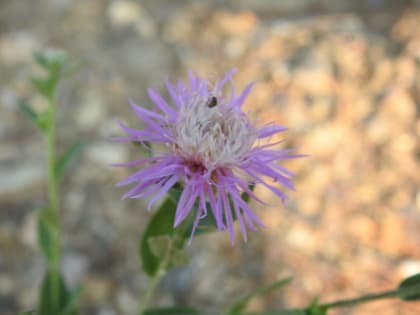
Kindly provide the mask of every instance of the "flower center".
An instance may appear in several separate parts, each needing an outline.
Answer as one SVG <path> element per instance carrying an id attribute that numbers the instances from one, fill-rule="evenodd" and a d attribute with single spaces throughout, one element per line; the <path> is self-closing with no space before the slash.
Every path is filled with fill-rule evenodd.
<path id="1" fill-rule="evenodd" d="M 203 165 L 209 170 L 223 166 L 228 166 L 241 162 L 243 157 L 252 147 L 256 138 L 254 129 L 245 114 L 238 109 L 224 102 L 223 98 L 214 96 L 204 97 L 200 95 L 192 98 L 189 102 L 181 106 L 178 118 L 175 127 L 176 142 L 174 146 L 175 152 L 188 160 L 194 161 Z"/>

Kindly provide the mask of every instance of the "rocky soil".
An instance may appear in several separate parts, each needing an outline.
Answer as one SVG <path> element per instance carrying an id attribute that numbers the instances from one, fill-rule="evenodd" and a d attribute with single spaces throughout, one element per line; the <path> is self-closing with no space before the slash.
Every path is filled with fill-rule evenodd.
<path id="1" fill-rule="evenodd" d="M 32 52 L 49 48 L 64 48 L 75 63 L 75 72 L 61 83 L 59 94 L 60 108 L 58 120 L 59 150 L 65 149 L 76 138 L 89 143 L 61 187 L 62 265 L 66 277 L 73 284 L 83 282 L 82 314 L 134 314 L 138 297 L 144 292 L 148 280 L 140 271 L 136 250 L 138 237 L 150 216 L 140 200 L 121 201 L 122 190 L 113 186 L 130 171 L 110 168 L 110 163 L 138 158 L 137 148 L 109 141 L 111 137 L 120 134 L 116 122 L 117 117 L 136 125 L 127 102 L 128 97 L 147 105 L 146 88 L 150 86 L 163 90 L 163 79 L 184 77 L 188 68 L 215 78 L 234 66 L 239 69 L 235 79 L 240 87 L 252 80 L 258 82 L 245 107 L 260 123 L 272 121 L 289 126 L 285 143 L 310 156 L 287 164 L 297 175 L 297 188 L 286 205 L 280 205 L 271 194 L 259 188 L 257 192 L 275 206 L 258 211 L 269 228 L 252 234 L 249 242 L 231 247 L 226 234 L 197 237 L 189 249 L 191 265 L 176 270 L 163 279 L 154 305 L 189 304 L 209 310 L 220 310 L 235 298 L 278 277 L 293 275 L 295 280 L 285 291 L 254 300 L 248 310 L 273 309 L 307 304 L 317 295 L 324 301 L 393 288 L 402 278 L 420 271 L 420 8 L 415 1 L 342 1 L 312 0 L 276 1 L 238 0 L 232 1 L 26 0 L 12 1 L 2 0 L 0 7 L 0 314 L 11 315 L 35 305 L 38 287 L 45 265 L 36 243 L 35 209 L 45 206 L 45 147 L 41 137 L 17 109 L 16 101 L 22 97 L 38 108 L 45 106 L 29 83 L 30 75 L 37 71 L 31 58 Z M 355 315 L 407 315 L 420 313 L 420 305 L 393 300 L 337 311 L 330 314 Z"/>

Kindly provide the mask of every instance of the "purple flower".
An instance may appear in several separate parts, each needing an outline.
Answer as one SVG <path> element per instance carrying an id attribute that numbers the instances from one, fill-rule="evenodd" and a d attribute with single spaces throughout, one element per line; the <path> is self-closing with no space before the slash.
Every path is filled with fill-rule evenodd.
<path id="1" fill-rule="evenodd" d="M 118 184 L 119 186 L 135 184 L 122 198 L 140 198 L 151 196 L 148 202 L 148 209 L 156 201 L 163 196 L 178 182 L 182 184 L 183 188 L 176 210 L 174 227 L 178 226 L 194 210 L 193 234 L 200 220 L 206 216 L 208 211 L 212 211 L 218 230 L 228 230 L 232 244 L 234 241 L 234 216 L 238 221 L 244 240 L 247 240 L 247 228 L 255 231 L 257 226 L 265 226 L 241 196 L 244 191 L 253 199 L 263 203 L 248 186 L 252 184 L 261 184 L 271 190 L 284 201 L 288 197 L 278 186 L 293 189 L 292 173 L 277 163 L 281 160 L 300 157 L 291 153 L 291 149 L 275 149 L 277 143 L 260 143 L 287 128 L 272 123 L 257 129 L 242 110 L 242 106 L 254 83 L 250 84 L 237 96 L 232 80 L 233 69 L 221 80 L 213 84 L 190 71 L 188 85 L 181 81 L 174 85 L 166 80 L 166 87 L 170 96 L 170 101 L 166 101 L 153 89 L 148 88 L 148 94 L 156 108 L 152 110 L 141 107 L 130 101 L 131 106 L 136 115 L 146 124 L 146 128 L 139 130 L 130 128 L 122 123 L 119 124 L 128 136 L 117 140 L 127 142 L 154 142 L 163 143 L 166 147 L 165 152 L 133 162 L 118 164 L 118 166 L 142 166 L 139 170 Z M 230 93 L 224 92 L 228 83 L 230 87 Z"/>

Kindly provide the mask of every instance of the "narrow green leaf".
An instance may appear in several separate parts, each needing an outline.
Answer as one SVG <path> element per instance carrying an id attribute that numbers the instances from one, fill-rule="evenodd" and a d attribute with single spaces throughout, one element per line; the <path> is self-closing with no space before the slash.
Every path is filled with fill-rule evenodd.
<path id="1" fill-rule="evenodd" d="M 48 98 L 51 97 L 53 90 L 55 87 L 55 82 L 50 79 L 51 78 L 44 79 L 37 77 L 33 77 L 31 80 L 31 81 L 33 85 L 39 93 Z"/>
<path id="2" fill-rule="evenodd" d="M 174 234 L 174 229 L 173 225 L 177 203 L 178 198 L 176 195 L 174 198 L 167 198 L 160 207 L 154 214 L 150 220 L 139 242 L 139 254 L 143 270 L 147 275 L 152 276 L 157 272 L 162 259 L 162 257 L 157 257 L 153 252 L 150 246 L 149 240 L 154 237 L 167 235 L 172 237 Z M 176 194 L 179 196 L 179 193 Z"/>
<path id="3" fill-rule="evenodd" d="M 58 236 L 56 227 L 51 223 L 47 209 L 43 209 L 39 211 L 38 222 L 38 240 L 42 250 L 44 254 L 47 258 L 50 263 L 55 257 L 55 245 L 57 241 Z"/>
<path id="4" fill-rule="evenodd" d="M 25 311 L 20 313 L 19 315 L 37 315 L 37 312 L 34 310 L 28 310 L 30 311 Z"/>
<path id="5" fill-rule="evenodd" d="M 55 166 L 55 170 L 56 178 L 59 179 L 62 177 L 65 172 L 69 167 L 71 163 L 74 159 L 82 150 L 84 146 L 84 142 L 78 141 L 77 142 L 70 146 L 64 153 L 57 161 Z"/>
<path id="6" fill-rule="evenodd" d="M 19 100 L 17 105 L 22 113 L 40 129 L 40 130 L 45 131 L 47 128 L 47 122 L 45 118 L 46 114 L 44 113 L 39 113 L 35 112 L 27 102 L 23 100 Z"/>
<path id="7" fill-rule="evenodd" d="M 311 303 L 311 305 L 305 310 L 305 314 L 308 315 L 326 315 L 327 313 L 328 307 L 320 304 L 319 303 L 317 298 L 315 298 Z"/>
<path id="8" fill-rule="evenodd" d="M 62 71 L 67 64 L 67 58 L 66 54 L 62 51 L 58 50 L 49 50 L 45 52 L 37 52 L 32 55 L 37 64 L 47 71 L 46 77 L 33 77 L 32 82 L 33 86 L 37 89 L 39 93 L 46 97 L 46 98 L 51 99 L 55 93 Z"/>
<path id="9" fill-rule="evenodd" d="M 23 100 L 19 100 L 18 102 L 18 106 L 22 113 L 26 115 L 30 120 L 36 124 L 38 124 L 37 119 L 38 119 L 38 115 L 30 106 L 27 102 Z"/>
<path id="10" fill-rule="evenodd" d="M 288 284 L 293 279 L 290 277 L 282 279 L 281 279 L 261 288 L 259 288 L 239 299 L 229 308 L 227 314 L 230 315 L 236 315 L 242 313 L 245 308 L 251 299 L 259 295 L 265 294 L 273 290 L 278 289 Z"/>
<path id="11" fill-rule="evenodd" d="M 402 291 L 399 293 L 399 297 L 401 300 L 408 301 L 420 300 L 420 273 L 419 273 L 404 279 L 400 284 L 398 289 Z M 412 288 L 412 290 L 402 290 L 405 289 L 409 289 Z"/>
<path id="12" fill-rule="evenodd" d="M 64 51 L 58 50 L 47 50 L 49 51 L 41 52 L 37 52 L 33 53 L 33 57 L 34 59 L 41 67 L 50 72 L 53 71 L 57 71 L 61 69 L 66 63 L 67 65 L 68 60 L 67 56 Z"/>
<path id="13" fill-rule="evenodd" d="M 197 310 L 187 306 L 173 306 L 175 307 L 158 308 L 154 308 L 146 309 L 143 313 L 143 315 L 200 315 L 200 312 Z"/>
<path id="14" fill-rule="evenodd" d="M 47 57 L 46 58 L 45 53 L 39 52 L 34 52 L 33 55 L 34 60 L 43 68 L 47 70 L 49 70 L 49 61 Z"/>
<path id="15" fill-rule="evenodd" d="M 61 310 L 60 315 L 74 315 L 76 312 L 77 304 L 79 300 L 81 293 L 82 290 L 81 286 L 79 286 L 67 295 L 67 303 L 64 307 L 62 311 Z"/>
<path id="16" fill-rule="evenodd" d="M 48 271 L 43 280 L 41 287 L 40 296 L 39 315 L 58 315 L 63 310 L 64 310 L 69 303 L 71 296 L 65 284 L 63 277 L 58 273 L 58 292 L 56 292 L 58 300 L 57 306 L 52 299 L 51 293 L 54 287 L 54 283 L 56 275 L 53 271 Z M 73 312 L 67 313 L 70 315 L 75 315 L 75 311 L 71 311 Z"/>

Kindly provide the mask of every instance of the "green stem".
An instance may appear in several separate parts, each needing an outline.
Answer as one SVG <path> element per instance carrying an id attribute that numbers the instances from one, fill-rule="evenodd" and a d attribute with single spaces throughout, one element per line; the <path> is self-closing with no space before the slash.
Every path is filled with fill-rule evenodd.
<path id="1" fill-rule="evenodd" d="M 47 143 L 48 165 L 48 187 L 49 205 L 48 209 L 50 222 L 53 227 L 55 234 L 53 248 L 53 254 L 49 263 L 50 270 L 52 274 L 51 297 L 54 309 L 59 310 L 59 293 L 60 289 L 59 268 L 60 257 L 59 240 L 58 205 L 58 189 L 57 178 L 55 170 L 56 164 L 56 139 L 55 116 L 56 107 L 54 94 L 49 99 L 49 127 L 47 130 Z"/>
<path id="2" fill-rule="evenodd" d="M 48 177 L 49 185 L 49 204 L 50 218 L 57 226 L 58 216 L 58 193 L 57 180 L 55 172 L 56 158 L 56 149 L 55 120 L 55 108 L 54 99 L 50 99 L 49 112 L 50 125 L 47 134 L 48 165 L 49 179 Z"/>
<path id="3" fill-rule="evenodd" d="M 320 305 L 320 308 L 329 309 L 333 308 L 346 307 L 354 306 L 355 305 L 388 298 L 393 298 L 405 296 L 405 297 L 410 296 L 418 295 L 420 290 L 420 285 L 412 285 L 414 286 L 405 287 L 388 291 L 377 293 L 367 294 L 360 297 L 350 299 L 340 300 Z M 246 313 L 243 315 L 303 315 L 307 314 L 306 307 L 301 309 L 288 309 L 277 311 L 267 311 L 252 313 Z"/>
<path id="4" fill-rule="evenodd" d="M 382 299 L 389 298 L 393 298 L 403 296 L 408 296 L 416 294 L 420 291 L 420 285 L 415 285 L 417 286 L 413 286 L 386 291 L 378 293 L 369 294 L 359 297 L 351 299 L 341 300 L 336 301 L 330 303 L 322 304 L 323 307 L 329 308 L 346 307 L 369 302 Z"/>
<path id="5" fill-rule="evenodd" d="M 145 310 L 149 305 L 155 291 L 160 280 L 165 274 L 167 270 L 169 264 L 171 260 L 173 245 L 174 241 L 171 241 L 165 252 L 165 254 L 164 258 L 160 264 L 158 269 L 156 273 L 151 279 L 151 281 L 147 290 L 145 294 L 142 302 L 139 309 L 138 314 L 139 315 L 143 315 L 143 314 Z"/>

